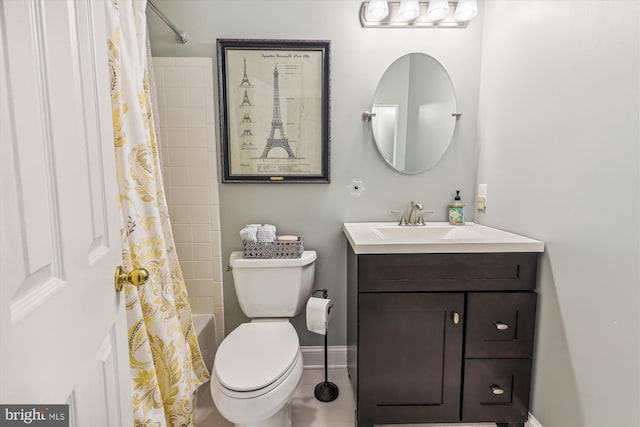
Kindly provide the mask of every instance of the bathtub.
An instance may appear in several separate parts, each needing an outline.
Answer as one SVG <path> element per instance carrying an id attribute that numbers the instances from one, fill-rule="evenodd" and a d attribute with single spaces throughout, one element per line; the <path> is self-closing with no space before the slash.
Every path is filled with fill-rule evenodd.
<path id="1" fill-rule="evenodd" d="M 215 318 L 213 314 L 193 314 L 192 316 L 194 328 L 197 334 L 198 339 L 201 352 L 205 363 L 210 372 L 211 372 L 213 365 L 216 348 L 215 325 Z"/>

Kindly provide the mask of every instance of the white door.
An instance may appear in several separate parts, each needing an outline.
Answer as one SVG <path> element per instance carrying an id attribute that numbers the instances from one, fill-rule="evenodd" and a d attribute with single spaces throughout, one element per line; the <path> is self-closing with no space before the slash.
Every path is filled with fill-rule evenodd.
<path id="1" fill-rule="evenodd" d="M 0 0 L 0 172 L 2 179 L 0 196 L 0 404 L 70 404 L 70 426 L 92 427 L 132 425 L 124 295 L 115 291 L 113 282 L 114 270 L 121 260 L 118 210 L 106 48 L 104 0 Z"/>

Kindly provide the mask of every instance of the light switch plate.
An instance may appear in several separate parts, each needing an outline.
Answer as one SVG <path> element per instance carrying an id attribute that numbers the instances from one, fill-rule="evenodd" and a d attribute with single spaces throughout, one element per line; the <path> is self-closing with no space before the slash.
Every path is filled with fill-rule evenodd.
<path id="1" fill-rule="evenodd" d="M 479 184 L 478 186 L 478 190 L 476 198 L 476 202 L 475 204 L 477 209 L 480 210 L 485 210 L 486 208 L 487 194 L 487 184 Z"/>

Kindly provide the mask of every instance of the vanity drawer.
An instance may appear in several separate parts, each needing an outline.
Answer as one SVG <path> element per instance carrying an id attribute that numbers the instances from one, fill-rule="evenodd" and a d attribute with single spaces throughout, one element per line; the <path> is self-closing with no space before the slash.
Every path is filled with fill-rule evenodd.
<path id="1" fill-rule="evenodd" d="M 537 253 L 478 253 L 462 254 L 448 253 L 446 254 L 372 254 L 360 255 L 358 269 L 359 279 L 359 292 L 409 292 L 432 291 L 479 291 L 502 290 L 534 290 L 537 264 Z"/>
<path id="2" fill-rule="evenodd" d="M 465 365 L 462 412 L 462 421 L 524 422 L 528 419 L 529 396 L 531 373 L 531 359 L 466 359 Z"/>
<path id="3" fill-rule="evenodd" d="M 533 292 L 514 292 L 476 293 L 470 292 L 467 297 L 467 303 L 465 353 L 465 358 L 482 358 L 497 357 L 508 358 L 531 357 L 533 352 L 533 347 L 537 294 Z"/>

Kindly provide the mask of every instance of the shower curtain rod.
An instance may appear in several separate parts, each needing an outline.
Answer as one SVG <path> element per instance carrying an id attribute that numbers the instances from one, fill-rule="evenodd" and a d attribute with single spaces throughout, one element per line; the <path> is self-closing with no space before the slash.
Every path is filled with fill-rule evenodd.
<path id="1" fill-rule="evenodd" d="M 147 0 L 147 4 L 167 26 L 169 26 L 176 35 L 176 39 L 179 43 L 184 44 L 189 40 L 187 33 L 177 28 L 172 22 L 151 0 Z"/>

